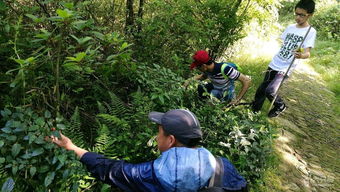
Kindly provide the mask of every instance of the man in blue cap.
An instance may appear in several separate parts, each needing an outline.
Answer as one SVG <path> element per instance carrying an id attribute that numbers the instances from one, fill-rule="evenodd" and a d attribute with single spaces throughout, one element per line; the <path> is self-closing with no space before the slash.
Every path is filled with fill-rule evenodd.
<path id="1" fill-rule="evenodd" d="M 73 150 L 92 175 L 106 183 L 119 187 L 125 191 L 166 192 L 171 191 L 184 192 L 205 191 L 211 189 L 217 189 L 223 191 L 247 191 L 247 184 L 244 178 L 240 176 L 232 164 L 225 158 L 214 157 L 207 149 L 197 146 L 202 138 L 202 133 L 198 119 L 192 112 L 182 109 L 175 109 L 165 113 L 155 112 L 149 113 L 149 119 L 158 124 L 158 132 L 157 139 L 158 148 L 162 153 L 160 157 L 152 161 L 136 164 L 128 163 L 122 160 L 113 160 L 78 147 L 67 137 L 61 134 L 61 138 L 51 136 L 53 142 L 62 147 L 68 150 Z"/>

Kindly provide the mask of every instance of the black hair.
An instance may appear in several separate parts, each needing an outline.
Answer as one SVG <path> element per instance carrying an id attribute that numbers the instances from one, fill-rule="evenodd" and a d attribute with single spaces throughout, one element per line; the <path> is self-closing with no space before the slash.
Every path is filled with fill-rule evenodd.
<path id="1" fill-rule="evenodd" d="M 208 65 L 212 65 L 210 64 L 214 63 L 214 60 L 210 60 L 206 63 L 204 64 Z"/>
<path id="2" fill-rule="evenodd" d="M 296 4 L 295 9 L 298 8 L 299 8 L 303 9 L 307 11 L 307 13 L 311 14 L 314 13 L 315 7 L 315 2 L 312 0 L 301 0 Z"/>
<path id="3" fill-rule="evenodd" d="M 202 144 L 201 141 L 203 139 L 199 138 L 182 138 L 174 136 L 180 143 L 187 147 L 192 148 L 190 147 L 195 147 L 201 144 Z M 165 136 L 168 136 L 173 135 L 169 133 L 163 129 L 163 132 Z"/>

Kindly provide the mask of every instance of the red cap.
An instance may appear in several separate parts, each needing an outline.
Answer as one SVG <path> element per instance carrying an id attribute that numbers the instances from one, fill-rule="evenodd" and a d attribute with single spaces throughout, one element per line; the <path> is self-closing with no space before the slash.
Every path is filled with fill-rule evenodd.
<path id="1" fill-rule="evenodd" d="M 203 64 L 208 63 L 211 59 L 207 51 L 203 50 L 198 50 L 200 51 L 196 51 L 194 55 L 191 57 L 195 60 L 194 61 L 190 66 L 190 68 L 191 70 Z"/>

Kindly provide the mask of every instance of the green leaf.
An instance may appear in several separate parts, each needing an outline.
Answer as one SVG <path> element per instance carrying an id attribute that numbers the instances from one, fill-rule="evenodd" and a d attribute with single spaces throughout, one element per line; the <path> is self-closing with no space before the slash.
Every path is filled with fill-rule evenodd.
<path id="1" fill-rule="evenodd" d="M 37 125 L 42 127 L 45 123 L 44 119 L 41 117 L 40 117 L 36 119 L 35 122 Z"/>
<path id="2" fill-rule="evenodd" d="M 39 166 L 38 169 L 39 174 L 40 173 L 44 173 L 48 171 L 50 169 L 49 166 L 45 165 L 41 166 Z"/>
<path id="3" fill-rule="evenodd" d="M 74 71 L 82 71 L 82 68 L 81 67 L 76 64 L 78 63 L 71 62 L 69 63 L 67 63 L 62 66 L 67 70 Z"/>
<path id="4" fill-rule="evenodd" d="M 96 31 L 91 32 L 99 39 L 102 40 L 104 40 L 105 36 L 103 34 Z"/>
<path id="5" fill-rule="evenodd" d="M 9 109 L 5 108 L 4 110 L 1 110 L 1 115 L 4 117 L 6 117 L 12 114 L 12 113 Z"/>
<path id="6" fill-rule="evenodd" d="M 37 139 L 36 135 L 35 135 L 31 133 L 30 132 L 28 136 L 29 138 L 29 144 L 31 144 L 34 140 L 35 142 L 36 137 Z"/>
<path id="7" fill-rule="evenodd" d="M 11 150 L 13 158 L 14 157 L 16 157 L 19 153 L 21 149 L 21 145 L 17 143 L 16 143 L 12 146 L 12 150 Z"/>
<path id="8" fill-rule="evenodd" d="M 30 170 L 30 175 L 33 177 L 35 174 L 37 170 L 36 167 L 31 167 Z"/>
<path id="9" fill-rule="evenodd" d="M 67 160 L 67 155 L 65 154 L 60 154 L 62 155 L 58 155 L 58 160 L 63 164 L 65 164 L 66 158 Z"/>
<path id="10" fill-rule="evenodd" d="M 3 145 L 4 147 L 4 141 L 2 140 L 0 140 L 0 149 Z"/>
<path id="11" fill-rule="evenodd" d="M 57 129 L 62 130 L 66 129 L 65 125 L 63 124 L 58 124 L 56 125 Z"/>
<path id="12" fill-rule="evenodd" d="M 12 129 L 10 128 L 6 127 L 1 129 L 4 133 L 12 133 Z"/>
<path id="13" fill-rule="evenodd" d="M 37 148 L 39 149 L 35 149 L 32 153 L 31 155 L 34 157 L 35 156 L 37 156 L 43 153 L 44 151 L 44 149 L 42 148 Z"/>
<path id="14" fill-rule="evenodd" d="M 35 22 L 38 23 L 38 22 L 42 22 L 44 20 L 41 18 L 39 18 L 31 14 L 24 14 Z"/>
<path id="15" fill-rule="evenodd" d="M 49 186 L 52 182 L 53 181 L 55 176 L 55 172 L 50 172 L 47 174 L 47 178 L 46 176 L 44 183 L 45 187 Z"/>
<path id="16" fill-rule="evenodd" d="M 16 175 L 16 174 L 18 170 L 18 166 L 17 165 L 13 165 L 12 168 L 12 174 L 15 175 Z"/>
<path id="17" fill-rule="evenodd" d="M 51 113 L 49 111 L 45 111 L 44 116 L 46 118 L 51 118 Z"/>
<path id="18" fill-rule="evenodd" d="M 126 42 L 125 42 L 121 45 L 120 50 L 121 51 L 122 51 L 131 45 L 130 43 L 130 45 Z"/>
<path id="19" fill-rule="evenodd" d="M 39 144 L 44 144 L 45 142 L 44 138 L 42 137 L 44 136 L 41 136 L 37 137 L 34 141 L 34 143 Z"/>
<path id="20" fill-rule="evenodd" d="M 17 137 L 14 135 L 10 135 L 12 136 L 8 136 L 7 139 L 7 140 L 12 141 L 16 141 Z"/>
<path id="21" fill-rule="evenodd" d="M 35 125 L 31 125 L 33 126 L 30 126 L 28 130 L 30 131 L 34 131 L 39 129 L 39 126 Z"/>
<path id="22" fill-rule="evenodd" d="M 21 156 L 21 158 L 25 159 L 29 159 L 33 156 L 30 154 L 25 154 Z"/>
<path id="23" fill-rule="evenodd" d="M 58 16 L 64 19 L 72 16 L 73 15 L 71 11 L 67 9 L 61 10 L 62 9 L 57 9 L 56 14 L 57 12 Z"/>
<path id="24" fill-rule="evenodd" d="M 0 158 L 0 164 L 4 163 L 5 162 L 5 158 L 1 157 Z"/>

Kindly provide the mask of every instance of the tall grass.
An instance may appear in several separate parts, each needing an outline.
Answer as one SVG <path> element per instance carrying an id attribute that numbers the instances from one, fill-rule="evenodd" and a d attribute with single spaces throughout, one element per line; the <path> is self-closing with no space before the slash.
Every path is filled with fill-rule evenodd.
<path id="1" fill-rule="evenodd" d="M 340 68 L 339 64 L 340 58 L 340 44 L 339 40 L 332 41 L 330 40 L 317 40 L 315 47 L 312 51 L 312 55 L 311 59 L 309 63 L 321 76 L 324 81 L 325 81 L 327 86 L 331 91 L 335 93 L 336 100 L 334 107 L 336 112 L 340 114 Z"/>

